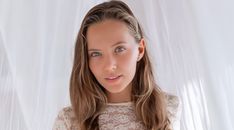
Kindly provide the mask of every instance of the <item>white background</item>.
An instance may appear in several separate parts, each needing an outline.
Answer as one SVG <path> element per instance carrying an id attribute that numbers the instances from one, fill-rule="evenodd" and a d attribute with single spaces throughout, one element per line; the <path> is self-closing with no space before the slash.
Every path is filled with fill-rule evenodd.
<path id="1" fill-rule="evenodd" d="M 144 29 L 147 39 L 147 45 L 153 60 L 153 64 L 157 81 L 163 90 L 178 95 L 182 101 L 181 130 L 234 130 L 234 65 L 234 1 L 230 0 L 142 0 L 125 0 L 127 4 L 131 7 Z M 68 89 L 73 57 L 74 44 L 82 19 L 89 9 L 104 0 L 94 0 L 90 1 L 84 0 L 0 0 L 0 130 L 48 130 L 52 129 L 53 122 L 59 110 L 66 106 L 70 105 Z"/>

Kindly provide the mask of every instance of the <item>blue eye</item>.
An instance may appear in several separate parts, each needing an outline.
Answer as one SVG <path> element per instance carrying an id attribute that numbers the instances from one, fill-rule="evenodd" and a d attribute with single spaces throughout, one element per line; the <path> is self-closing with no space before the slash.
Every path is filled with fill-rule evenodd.
<path id="1" fill-rule="evenodd" d="M 115 49 L 115 53 L 118 53 L 123 51 L 126 50 L 124 47 L 120 46 Z"/>
<path id="2" fill-rule="evenodd" d="M 101 53 L 99 52 L 92 52 L 90 55 L 90 57 L 94 57 L 101 56 Z"/>

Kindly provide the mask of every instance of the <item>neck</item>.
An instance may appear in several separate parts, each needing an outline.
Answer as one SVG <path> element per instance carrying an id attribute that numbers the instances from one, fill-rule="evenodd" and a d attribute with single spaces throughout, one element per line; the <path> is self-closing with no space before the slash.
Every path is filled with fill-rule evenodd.
<path id="1" fill-rule="evenodd" d="M 107 96 L 108 98 L 108 102 L 111 103 L 115 103 L 130 102 L 131 100 L 131 86 L 126 87 L 128 88 L 124 88 L 126 89 L 118 93 L 112 93 L 108 92 Z"/>

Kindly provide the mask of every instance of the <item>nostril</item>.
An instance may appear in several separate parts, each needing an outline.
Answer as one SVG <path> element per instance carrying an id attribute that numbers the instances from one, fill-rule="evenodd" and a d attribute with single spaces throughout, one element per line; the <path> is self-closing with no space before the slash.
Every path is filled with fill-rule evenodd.
<path id="1" fill-rule="evenodd" d="M 111 72 L 118 70 L 117 69 L 117 65 L 109 65 L 111 66 L 106 66 L 105 69 L 106 71 Z"/>

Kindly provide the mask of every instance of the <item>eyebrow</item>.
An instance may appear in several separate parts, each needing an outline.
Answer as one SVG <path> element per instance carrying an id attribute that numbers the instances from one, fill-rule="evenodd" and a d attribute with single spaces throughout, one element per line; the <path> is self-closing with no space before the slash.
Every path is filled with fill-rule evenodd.
<path id="1" fill-rule="evenodd" d="M 111 46 L 113 47 L 120 44 L 126 44 L 126 42 L 122 41 L 120 41 L 116 43 Z M 98 49 L 90 49 L 87 51 L 101 51 Z"/>

